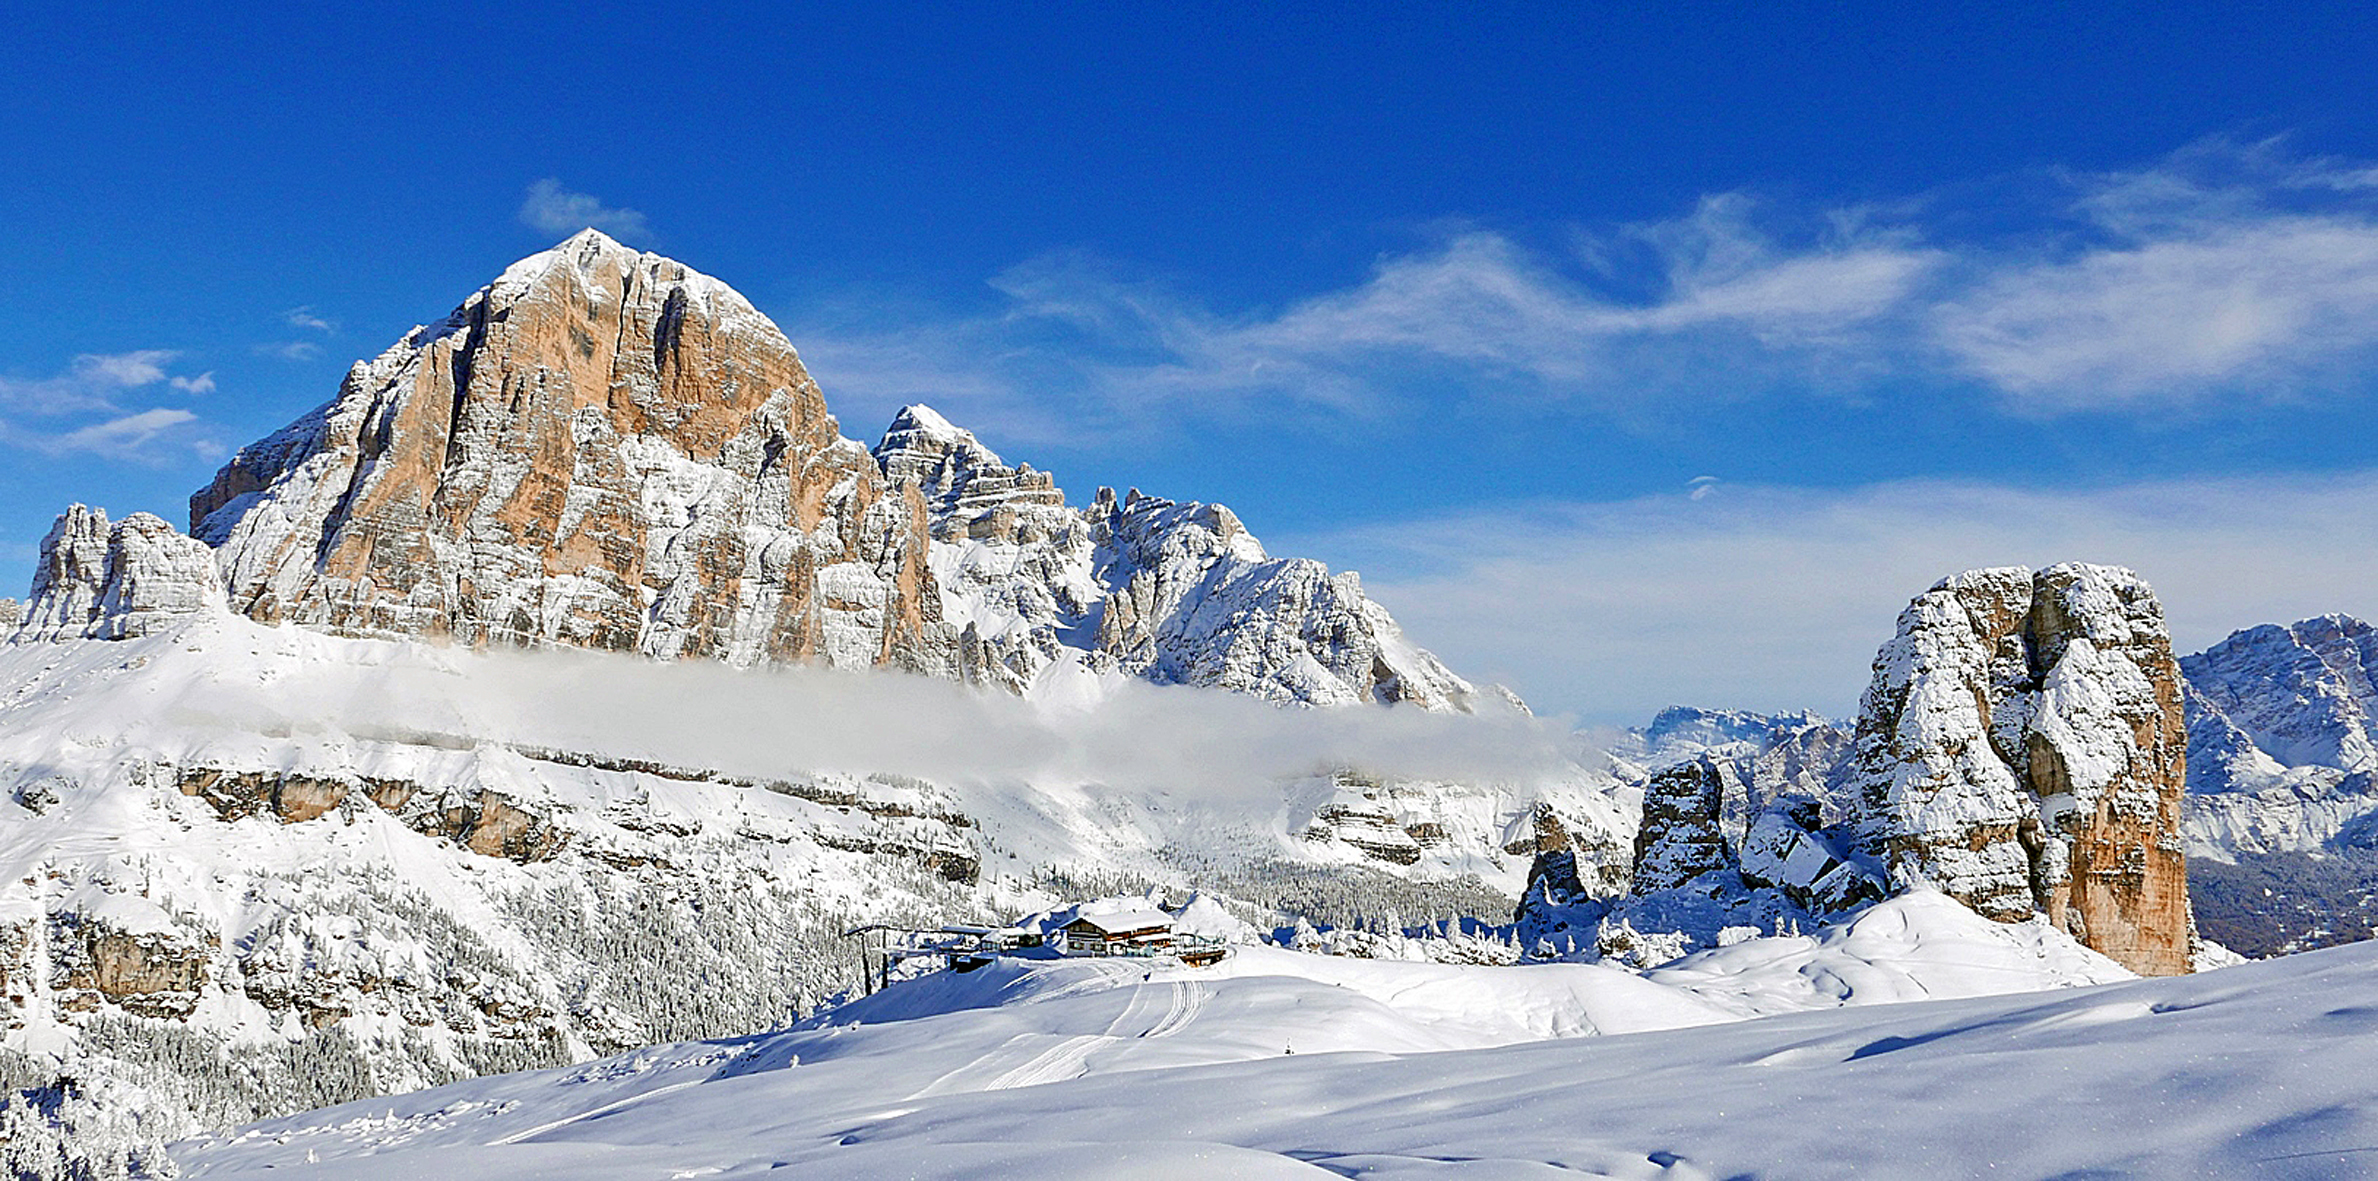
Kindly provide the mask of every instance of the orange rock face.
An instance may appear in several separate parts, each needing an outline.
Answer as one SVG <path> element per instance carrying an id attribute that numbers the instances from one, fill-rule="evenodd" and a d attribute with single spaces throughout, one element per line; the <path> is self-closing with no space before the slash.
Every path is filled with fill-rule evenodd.
<path id="1" fill-rule="evenodd" d="M 816 658 L 841 667 L 890 664 L 934 671 L 950 651 L 925 553 L 925 509 L 918 495 L 889 487 L 866 450 L 841 438 L 817 388 L 782 332 L 726 285 L 590 231 L 516 265 L 440 324 L 416 330 L 376 360 L 355 366 L 332 403 L 240 454 L 191 500 L 193 534 L 218 547 L 231 607 L 264 621 L 288 620 L 350 634 L 446 637 L 469 644 L 557 644 L 736 662 Z"/>

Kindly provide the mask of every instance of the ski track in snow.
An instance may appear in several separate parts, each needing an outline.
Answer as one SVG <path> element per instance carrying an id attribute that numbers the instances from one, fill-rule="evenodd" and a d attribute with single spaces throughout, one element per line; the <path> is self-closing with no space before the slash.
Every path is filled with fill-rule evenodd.
<path id="1" fill-rule="evenodd" d="M 908 1096 L 910 1100 L 971 1091 L 996 1091 L 1070 1080 L 1089 1073 L 1088 1058 L 1103 1047 L 1124 1040 L 1172 1038 L 1202 1014 L 1211 994 L 1206 986 L 1191 980 L 1128 980 L 1142 970 L 1130 966 L 1093 962 L 1098 973 L 1090 980 L 1069 984 L 1042 997 L 1037 1004 L 1119 986 L 1130 991 L 1121 1008 L 1101 1033 L 1072 1035 L 1050 1044 L 1048 1034 L 1019 1034 Z"/>
<path id="2" fill-rule="evenodd" d="M 707 1078 L 697 1078 L 667 1085 L 631 1096 L 558 1120 L 536 1126 L 489 1141 L 491 1147 L 526 1142 L 544 1134 L 575 1124 L 610 1115 L 669 1093 L 700 1085 Z"/>
<path id="3" fill-rule="evenodd" d="M 1087 1058 L 1099 1046 L 1117 1039 L 1101 1034 L 1088 1034 L 1070 1037 L 1045 1050 L 1028 1061 L 993 1080 L 983 1089 L 995 1091 L 1075 1079 L 1087 1073 Z"/>
<path id="4" fill-rule="evenodd" d="M 1152 1039 L 1170 1037 L 1178 1033 L 1197 1017 L 1203 1009 L 1210 994 L 1203 985 L 1187 980 L 1173 980 L 1168 983 L 1170 993 L 1168 1010 L 1164 1017 L 1139 1036 Z"/>

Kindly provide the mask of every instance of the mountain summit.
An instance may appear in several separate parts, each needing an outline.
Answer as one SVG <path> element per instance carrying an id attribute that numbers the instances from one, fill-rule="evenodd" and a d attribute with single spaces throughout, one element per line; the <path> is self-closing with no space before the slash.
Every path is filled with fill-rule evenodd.
<path id="1" fill-rule="evenodd" d="M 558 644 L 743 662 L 815 658 L 838 666 L 925 666 L 938 604 L 924 569 L 922 504 L 891 489 L 864 449 L 841 438 L 817 386 L 780 330 L 725 283 L 589 230 L 512 266 L 440 322 L 416 329 L 374 360 L 353 367 L 335 399 L 239 454 L 191 502 L 192 533 L 218 549 L 232 608 L 264 621 L 287 620 L 351 635 L 450 636 L 467 643 Z"/>

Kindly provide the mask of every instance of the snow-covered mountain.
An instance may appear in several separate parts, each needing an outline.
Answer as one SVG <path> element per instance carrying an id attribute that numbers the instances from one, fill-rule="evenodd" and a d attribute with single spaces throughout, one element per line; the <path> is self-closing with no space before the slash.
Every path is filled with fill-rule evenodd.
<path id="1" fill-rule="evenodd" d="M 263 622 L 290 621 L 342 634 L 531 646 L 555 644 L 733 663 L 810 659 L 846 669 L 879 665 L 1024 689 L 1049 669 L 1123 673 L 1317 705 L 1373 701 L 1468 710 L 1474 688 L 1407 640 L 1351 574 L 1333 575 L 1315 562 L 1271 558 L 1226 508 L 1107 493 L 1075 510 L 1045 473 L 1009 467 L 973 437 L 921 405 L 902 412 L 872 452 L 842 435 L 818 388 L 781 332 L 726 283 L 589 230 L 514 265 L 448 315 L 353 368 L 334 400 L 239 454 L 190 502 L 191 534 L 215 549 L 231 608 Z"/>
<path id="2" fill-rule="evenodd" d="M 1916 598 L 1880 657 L 1858 723 L 1677 708 L 1598 755 L 1415 646 L 1351 574 L 1268 553 L 1228 508 L 1100 488 L 1077 506 L 1046 472 L 1008 461 L 925 405 L 904 408 L 872 449 L 844 437 L 789 341 L 726 284 L 589 232 L 515 265 L 444 318 L 352 369 L 334 400 L 239 454 L 191 501 L 192 530 L 73 505 L 44 542 L 28 601 L 0 607 L 0 944 L 0 1164 L 119 1172 L 169 1138 L 294 1109 L 665 1042 L 778 1028 L 857 982 L 856 923 L 975 921 L 1112 891 L 1201 887 L 1305 947 L 1396 955 L 1405 919 L 1487 915 L 1525 891 L 1516 934 L 1526 949 L 1585 958 L 1509 992 L 1247 952 L 1239 962 L 1382 999 L 1444 991 L 1470 1015 L 1388 1037 L 1312 1043 L 1400 1052 L 1831 1005 L 1854 976 L 1868 998 L 2100 980 L 2098 951 L 2148 974 L 2186 970 L 2195 948 L 2178 866 L 2182 687 L 2152 594 L 2129 572 L 2085 565 L 1968 572 Z M 2238 645 L 2192 697 L 2190 737 L 2234 754 L 2233 796 L 2340 799 L 2369 740 L 2369 631 L 2347 621 Z M 943 1079 L 1042 1081 L 1113 1048 L 1072 1033 L 1016 1062 L 986 1050 Z M 1976 977 L 1903 969 L 1901 940 L 2013 961 Z M 1009 983 L 1068 997 L 1120 981 L 1057 967 Z M 1230 1003 L 1252 1014 L 1321 1000 L 1252 984 Z M 1500 933 L 1428 955 L 1498 961 L 1518 955 Z"/>
<path id="3" fill-rule="evenodd" d="M 2189 681 L 2190 781 L 2197 821 L 2192 826 L 2191 855 L 2232 862 L 2239 855 L 2317 850 L 2378 809 L 2378 628 L 2346 615 L 2328 615 L 2286 626 L 2264 625 L 2244 630 L 2182 662 Z"/>
<path id="4" fill-rule="evenodd" d="M 2346 615 L 2326 615 L 2287 626 L 2263 625 L 2238 632 L 2212 647 L 2181 662 L 2205 719 L 2207 738 L 2241 737 L 2269 762 L 2241 766 L 2235 757 L 2217 757 L 2237 749 L 2231 742 L 2207 743 L 2213 756 L 2198 761 L 2191 772 L 2194 789 L 2205 793 L 2259 788 L 2271 768 L 2328 767 L 2350 773 L 2378 768 L 2378 629 Z"/>
<path id="5" fill-rule="evenodd" d="M 942 619 L 955 630 L 960 675 L 1023 692 L 1047 679 L 1118 671 L 1162 684 L 1202 685 L 1307 705 L 1402 704 L 1467 712 L 1485 703 L 1471 685 L 1406 638 L 1385 610 L 1366 598 L 1354 573 L 1332 574 L 1317 561 L 1273 558 L 1227 507 L 1100 489 L 1086 509 L 1070 507 L 1048 473 L 1008 465 L 975 438 L 924 405 L 903 408 L 873 452 L 888 477 L 923 494 L 930 520 L 932 570 L 942 594 Z M 1485 699 L 1498 707 L 1518 705 L 1504 695 Z"/>
<path id="6" fill-rule="evenodd" d="M 2189 679 L 2190 783 L 2188 846 L 2200 919 L 2225 942 L 2260 955 L 2368 938 L 2378 920 L 2378 688 L 2378 629 L 2347 615 L 2328 615 L 2292 624 L 2251 627 L 2182 662 Z"/>

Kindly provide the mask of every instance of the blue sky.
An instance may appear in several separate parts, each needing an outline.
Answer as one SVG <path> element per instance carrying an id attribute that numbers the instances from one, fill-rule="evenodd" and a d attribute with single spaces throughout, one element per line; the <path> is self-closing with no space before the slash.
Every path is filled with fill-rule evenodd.
<path id="1" fill-rule="evenodd" d="M 1848 711 L 1895 608 L 1938 576 L 1968 565 L 2083 558 L 2134 565 L 2162 590 L 2183 648 L 2260 620 L 2377 609 L 2378 103 L 2378 23 L 2350 6 L 2001 6 L 1989 14 L 1876 5 L 1478 6 L 1378 15 L 1341 7 L 886 6 L 791 17 L 768 6 L 593 18 L 584 9 L 520 4 L 457 14 L 356 4 L 330 16 L 59 6 L 17 17 L 0 67 L 0 213 L 0 567 L 23 572 L 52 514 L 72 499 L 169 516 L 230 450 L 329 396 L 346 366 L 446 310 L 508 263 L 590 223 L 730 281 L 786 326 L 852 435 L 870 440 L 901 401 L 925 400 L 1082 496 L 1100 482 L 1231 503 L 1275 549 L 1354 566 L 1424 644 L 1550 709 L 1623 722 L 1670 701 Z"/>

